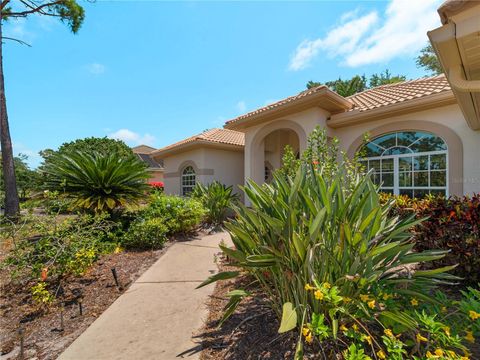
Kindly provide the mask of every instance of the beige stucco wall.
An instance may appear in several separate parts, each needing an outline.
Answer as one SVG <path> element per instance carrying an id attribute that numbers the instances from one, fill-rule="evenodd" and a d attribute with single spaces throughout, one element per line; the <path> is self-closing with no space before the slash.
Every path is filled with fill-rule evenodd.
<path id="1" fill-rule="evenodd" d="M 164 181 L 164 177 L 163 170 L 148 170 L 150 177 L 148 181 L 151 182 L 162 182 Z"/>
<path id="2" fill-rule="evenodd" d="M 312 108 L 307 110 L 294 114 L 276 119 L 263 124 L 250 127 L 245 130 L 245 179 L 251 179 L 261 183 L 264 179 L 264 168 L 265 160 L 270 160 L 265 158 L 265 144 L 264 140 L 268 135 L 276 130 L 283 129 L 289 129 L 295 131 L 299 140 L 300 153 L 306 148 L 306 140 L 308 135 L 317 125 L 324 126 L 329 113 L 319 108 Z M 274 164 L 278 164 L 278 160 L 274 160 Z"/>
<path id="3" fill-rule="evenodd" d="M 209 148 L 203 147 L 169 156 L 163 158 L 165 171 L 164 176 L 165 193 L 178 195 L 181 194 L 181 173 L 185 167 L 191 165 L 195 169 L 197 182 L 207 184 L 215 180 L 227 185 L 233 185 L 235 192 L 239 192 L 238 185 L 243 184 L 244 175 L 243 170 L 244 159 L 242 151 L 238 151 Z"/>
<path id="4" fill-rule="evenodd" d="M 429 110 L 412 113 L 405 115 L 373 121 L 362 124 L 336 129 L 332 129 L 331 134 L 337 137 L 340 141 L 341 148 L 347 151 L 355 141 L 365 133 L 388 128 L 403 130 L 407 129 L 414 130 L 428 130 L 442 137 L 451 137 L 456 134 L 460 140 L 462 149 L 453 151 L 454 145 L 449 146 L 449 163 L 449 168 L 451 180 L 449 184 L 449 189 L 451 194 L 461 195 L 460 191 L 466 194 L 476 192 L 480 192 L 480 131 L 475 131 L 469 128 L 458 105 L 449 105 Z M 463 176 L 455 173 L 454 168 L 464 168 L 458 171 L 463 171 Z M 456 161 L 461 162 L 463 166 L 459 167 Z M 454 190 L 464 188 L 458 191 Z M 415 123 L 419 124 L 418 128 Z M 463 156 L 459 156 L 463 152 Z"/>

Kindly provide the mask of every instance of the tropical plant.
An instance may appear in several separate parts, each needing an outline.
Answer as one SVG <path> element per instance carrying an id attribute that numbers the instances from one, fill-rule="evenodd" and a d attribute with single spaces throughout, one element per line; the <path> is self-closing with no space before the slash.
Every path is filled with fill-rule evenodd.
<path id="1" fill-rule="evenodd" d="M 62 192 L 73 201 L 73 206 L 99 213 L 105 211 L 112 212 L 115 208 L 123 207 L 129 203 L 136 203 L 143 197 L 148 189 L 146 182 L 149 176 L 141 162 L 133 157 L 125 158 L 119 158 L 115 153 L 107 155 L 89 154 L 79 152 L 66 155 L 53 155 L 48 165 L 43 169 L 48 178 L 47 186 L 50 190 Z"/>
<path id="2" fill-rule="evenodd" d="M 121 240 L 122 245 L 127 248 L 140 249 L 151 249 L 162 248 L 167 239 L 168 229 L 162 218 L 146 218 L 148 219 L 139 218 L 129 225 L 128 231 L 124 234 Z"/>
<path id="3" fill-rule="evenodd" d="M 200 201 L 206 210 L 206 214 L 205 221 L 210 224 L 217 226 L 221 225 L 226 218 L 228 211 L 231 211 L 233 205 L 239 201 L 239 195 L 233 192 L 233 187 L 224 185 L 217 181 L 205 185 L 201 183 L 197 183 L 192 192 L 191 197 Z"/>
<path id="4" fill-rule="evenodd" d="M 417 271 L 412 265 L 441 258 L 447 252 L 430 250 L 419 253 L 413 251 L 414 245 L 409 230 L 423 219 L 390 217 L 391 203 L 381 204 L 378 189 L 356 164 L 345 159 L 338 164 L 338 154 L 331 150 L 325 132 L 317 129 L 310 137 L 309 146 L 294 177 L 286 177 L 276 173 L 272 183 L 261 186 L 249 180 L 244 190 L 251 203 L 250 207 L 239 205 L 236 209 L 237 217 L 226 224 L 236 248 L 222 247 L 223 252 L 234 261 L 233 265 L 253 276 L 270 301 L 273 309 L 282 320 L 279 332 L 285 332 L 297 327 L 303 335 L 299 342 L 299 354 L 304 338 L 307 343 L 338 338 L 341 325 L 361 328 L 353 334 L 357 340 L 368 343 L 373 340 L 366 329 L 371 326 L 397 326 L 403 330 L 408 329 L 413 339 L 418 321 L 403 312 L 412 300 L 430 302 L 429 292 L 440 282 L 454 281 L 458 278 L 447 273 L 453 266 L 433 270 Z M 200 286 L 219 280 L 239 276 L 240 271 L 215 274 Z M 231 300 L 230 311 L 248 292 L 239 293 Z"/>

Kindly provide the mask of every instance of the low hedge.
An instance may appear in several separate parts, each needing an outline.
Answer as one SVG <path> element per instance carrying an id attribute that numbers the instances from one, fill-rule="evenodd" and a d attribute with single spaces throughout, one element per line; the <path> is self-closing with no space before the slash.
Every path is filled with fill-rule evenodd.
<path id="1" fill-rule="evenodd" d="M 480 282 L 480 194 L 475 194 L 471 196 L 445 198 L 441 197 L 428 197 L 424 199 L 411 199 L 401 196 L 395 197 L 393 211 L 400 215 L 407 215 L 414 212 L 417 218 L 429 217 L 423 223 L 415 228 L 416 250 L 421 251 L 431 249 L 447 249 L 451 252 L 442 259 L 436 261 L 432 266 L 437 267 L 458 264 L 453 272 L 464 279 L 465 284 L 475 284 Z M 388 195 L 384 195 L 384 201 L 392 197 Z"/>

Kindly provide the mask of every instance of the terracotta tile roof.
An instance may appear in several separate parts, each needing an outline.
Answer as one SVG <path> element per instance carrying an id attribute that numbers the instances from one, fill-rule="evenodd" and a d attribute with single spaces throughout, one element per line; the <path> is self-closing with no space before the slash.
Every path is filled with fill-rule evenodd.
<path id="1" fill-rule="evenodd" d="M 288 97 L 284 99 L 265 106 L 252 111 L 233 119 L 226 122 L 228 124 L 253 116 L 272 109 L 284 106 L 290 103 L 316 93 L 327 88 L 324 84 L 320 86 L 316 87 L 303 91 L 298 94 Z"/>
<path id="2" fill-rule="evenodd" d="M 162 152 L 184 145 L 198 141 L 216 143 L 223 144 L 240 146 L 244 146 L 245 142 L 245 134 L 234 130 L 214 128 L 206 131 L 200 134 L 195 135 L 160 149 L 155 152 L 156 153 Z"/>
<path id="3" fill-rule="evenodd" d="M 357 110 L 361 112 L 378 108 L 410 100 L 451 90 L 450 86 L 444 74 L 437 76 L 413 80 L 392 84 L 380 86 L 355 94 L 347 98 L 355 104 L 353 110 Z"/>

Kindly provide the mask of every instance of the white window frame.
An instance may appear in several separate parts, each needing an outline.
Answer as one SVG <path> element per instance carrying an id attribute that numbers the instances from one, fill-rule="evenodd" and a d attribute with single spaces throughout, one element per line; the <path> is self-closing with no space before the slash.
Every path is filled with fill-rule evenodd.
<path id="1" fill-rule="evenodd" d="M 196 173 L 194 167 L 190 165 L 185 167 L 182 171 L 181 178 L 181 188 L 182 196 L 186 196 L 191 193 L 191 192 L 196 184 Z M 190 168 L 191 172 L 186 173 Z"/>
<path id="2" fill-rule="evenodd" d="M 372 161 L 380 160 L 380 166 L 379 171 L 374 172 L 380 176 L 380 189 L 392 191 L 394 195 L 399 195 L 401 190 L 412 190 L 413 192 L 416 190 L 436 190 L 445 191 L 445 196 L 449 196 L 449 169 L 448 162 L 449 164 L 448 147 L 444 140 L 444 145 L 448 148 L 445 150 L 418 152 L 414 152 L 402 154 L 373 156 L 360 159 L 361 162 L 367 165 L 366 169 L 370 169 L 369 162 Z M 412 175 L 411 185 L 409 186 L 400 186 L 399 183 L 400 178 L 399 163 L 399 159 L 408 157 L 415 158 L 413 157 L 428 156 L 427 170 L 416 170 L 419 171 L 424 171 L 428 172 L 428 182 L 429 186 L 415 186 L 414 180 L 415 178 L 413 175 L 416 171 L 412 168 L 410 171 Z M 389 159 L 393 159 L 393 186 L 383 186 L 383 181 L 382 176 L 383 172 L 381 160 L 387 160 Z M 437 171 L 445 171 L 446 181 L 445 186 L 430 186 L 430 181 L 431 173 Z M 445 155 L 445 169 L 433 170 L 431 168 L 431 155 Z M 379 138 L 389 134 L 384 134 L 376 137 L 374 140 Z M 391 148 L 400 147 L 409 148 L 405 146 L 392 146 Z M 410 146 L 422 139 L 420 138 L 408 146 Z M 397 131 L 393 133 L 402 133 L 402 131 Z M 384 153 L 390 148 L 386 149 L 384 147 Z M 380 146 L 375 144 L 376 147 L 383 148 Z M 438 135 L 432 134 L 432 135 L 436 136 Z"/>

